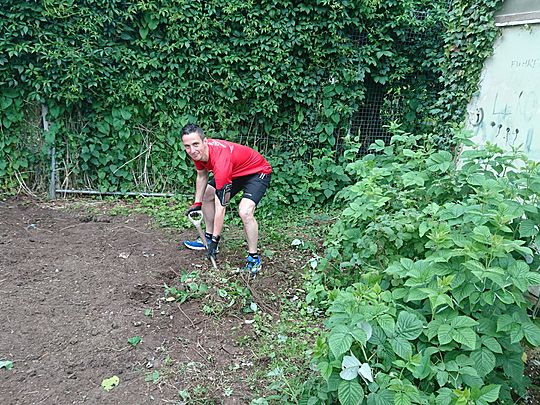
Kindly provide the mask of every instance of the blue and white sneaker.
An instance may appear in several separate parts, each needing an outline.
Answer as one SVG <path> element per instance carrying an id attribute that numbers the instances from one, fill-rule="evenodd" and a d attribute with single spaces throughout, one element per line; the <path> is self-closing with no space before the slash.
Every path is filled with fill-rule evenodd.
<path id="1" fill-rule="evenodd" d="M 262 269 L 262 265 L 261 263 L 260 256 L 254 257 L 248 255 L 247 260 L 246 267 L 245 265 L 244 269 L 250 272 L 253 277 L 255 277 L 258 272 Z"/>
<path id="2" fill-rule="evenodd" d="M 206 250 L 205 246 L 200 238 L 197 239 L 192 241 L 187 240 L 183 242 L 184 246 L 192 250 Z M 209 237 L 205 235 L 206 237 L 207 243 L 210 244 L 211 242 L 211 236 L 209 239 Z M 219 245 L 216 251 L 216 253 L 219 253 Z"/>
<path id="3" fill-rule="evenodd" d="M 200 238 L 199 238 L 196 240 L 191 241 L 187 240 L 183 242 L 184 246 L 192 250 L 205 250 L 206 248 L 204 244 L 202 242 Z M 210 242 L 208 239 L 206 240 L 209 242 Z"/>

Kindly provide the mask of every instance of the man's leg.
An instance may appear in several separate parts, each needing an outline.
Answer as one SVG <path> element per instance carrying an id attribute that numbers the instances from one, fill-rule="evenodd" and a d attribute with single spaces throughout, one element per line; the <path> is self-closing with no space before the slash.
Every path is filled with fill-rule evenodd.
<path id="1" fill-rule="evenodd" d="M 255 202 L 251 200 L 246 198 L 242 198 L 240 202 L 238 211 L 243 223 L 246 239 L 248 246 L 248 253 L 257 253 L 258 237 L 258 224 L 254 216 L 256 206 Z"/>
<path id="2" fill-rule="evenodd" d="M 256 259 L 260 267 L 260 260 L 258 257 L 258 240 L 259 236 L 258 225 L 254 215 L 257 204 L 263 197 L 270 183 L 270 174 L 255 174 L 242 179 L 242 185 L 244 193 L 239 205 L 239 214 L 243 222 L 246 239 L 248 246 L 248 253 L 251 258 L 257 258 Z M 248 256 L 248 262 L 251 260 Z"/>
<path id="3" fill-rule="evenodd" d="M 206 233 L 212 234 L 213 230 L 213 226 L 215 213 L 215 188 L 209 184 L 206 189 L 203 197 L 203 201 L 202 210 L 204 218 L 206 229 Z"/>

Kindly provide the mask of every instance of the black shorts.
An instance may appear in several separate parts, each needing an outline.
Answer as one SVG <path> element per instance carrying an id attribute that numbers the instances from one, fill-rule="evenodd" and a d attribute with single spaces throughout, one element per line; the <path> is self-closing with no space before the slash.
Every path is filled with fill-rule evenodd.
<path id="1" fill-rule="evenodd" d="M 264 195 L 270 183 L 271 174 L 256 173 L 254 174 L 240 177 L 232 179 L 231 198 L 235 196 L 239 192 L 243 189 L 243 197 L 251 200 L 258 204 Z M 215 179 L 213 178 L 209 180 L 208 184 L 215 188 L 216 188 Z"/>

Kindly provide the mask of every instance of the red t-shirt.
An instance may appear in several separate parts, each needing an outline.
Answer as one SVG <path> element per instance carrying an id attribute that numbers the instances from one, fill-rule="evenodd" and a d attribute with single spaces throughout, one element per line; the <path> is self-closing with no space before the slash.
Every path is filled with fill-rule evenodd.
<path id="1" fill-rule="evenodd" d="M 213 172 L 217 191 L 225 185 L 231 183 L 232 179 L 257 173 L 268 174 L 272 172 L 271 166 L 263 156 L 251 148 L 243 145 L 223 140 L 219 140 L 207 138 L 209 151 L 209 162 L 193 161 L 197 170 L 207 170 Z"/>

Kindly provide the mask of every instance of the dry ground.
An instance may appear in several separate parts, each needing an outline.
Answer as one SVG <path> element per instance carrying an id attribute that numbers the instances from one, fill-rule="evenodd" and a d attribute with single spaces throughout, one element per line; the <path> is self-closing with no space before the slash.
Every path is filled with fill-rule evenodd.
<path id="1" fill-rule="evenodd" d="M 180 241 L 193 235 L 192 231 L 181 234 L 154 226 L 151 219 L 143 215 L 113 216 L 98 207 L 99 214 L 89 215 L 87 210 L 74 208 L 70 202 L 38 202 L 26 199 L 10 199 L 0 203 L 0 359 L 13 361 L 13 369 L 0 369 L 0 403 L 5 404 L 136 404 L 191 403 L 248 404 L 256 389 L 249 375 L 259 361 L 245 342 L 252 333 L 251 314 L 234 311 L 218 317 L 203 312 L 200 300 L 191 299 L 182 304 L 165 300 L 164 285 L 176 285 L 183 271 L 209 271 L 208 263 L 200 253 L 179 249 Z M 276 256 L 275 261 L 267 261 L 264 273 L 253 280 L 223 269 L 222 279 L 236 279 L 235 283 L 247 285 L 256 297 L 270 297 L 278 288 L 284 262 Z M 108 392 L 101 387 L 102 380 L 113 376 L 119 377 L 119 385 Z M 139 335 L 143 341 L 134 347 L 127 340 Z M 258 305 L 272 311 L 273 303 L 260 301 Z"/>

